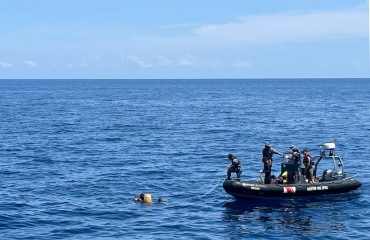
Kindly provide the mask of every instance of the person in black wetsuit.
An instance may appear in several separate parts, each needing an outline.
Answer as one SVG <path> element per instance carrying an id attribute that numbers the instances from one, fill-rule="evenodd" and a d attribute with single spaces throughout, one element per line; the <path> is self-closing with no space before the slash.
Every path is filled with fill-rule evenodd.
<path id="1" fill-rule="evenodd" d="M 237 178 L 240 178 L 242 173 L 242 169 L 240 161 L 237 158 L 237 157 L 230 153 L 228 155 L 228 159 L 231 160 L 231 165 L 230 163 L 227 167 L 228 170 L 227 175 L 227 180 L 231 180 L 231 172 L 236 172 L 237 176 Z"/>
<path id="2" fill-rule="evenodd" d="M 301 183 L 301 169 L 300 171 L 301 161 L 300 152 L 298 148 L 296 148 L 293 144 L 290 148 L 292 152 L 292 156 L 291 156 L 290 160 L 294 162 L 295 166 L 295 183 Z"/>
<path id="3" fill-rule="evenodd" d="M 270 161 L 271 168 L 272 168 L 272 164 L 273 160 L 272 158 L 274 154 L 277 154 L 282 156 L 282 154 L 271 147 L 269 143 L 267 142 L 266 141 L 264 149 L 262 151 L 262 161 L 263 163 L 265 158 L 269 161 Z"/>
<path id="4" fill-rule="evenodd" d="M 260 170 L 260 173 L 264 173 L 265 174 L 264 183 L 265 184 L 270 184 L 271 182 L 271 172 L 272 162 L 266 157 L 264 157 L 263 160 L 264 166 L 263 170 Z"/>
<path id="5" fill-rule="evenodd" d="M 137 201 L 144 201 L 144 193 L 141 193 L 140 196 L 135 196 L 134 200 Z"/>

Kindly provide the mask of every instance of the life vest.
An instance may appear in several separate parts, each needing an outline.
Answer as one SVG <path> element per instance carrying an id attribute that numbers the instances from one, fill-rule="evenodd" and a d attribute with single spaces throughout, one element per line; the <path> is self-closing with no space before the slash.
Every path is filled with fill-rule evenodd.
<path id="1" fill-rule="evenodd" d="M 303 164 L 306 165 L 307 165 L 309 161 L 308 158 L 312 159 L 308 152 L 305 154 L 304 155 Z M 310 160 L 310 166 L 312 162 Z"/>

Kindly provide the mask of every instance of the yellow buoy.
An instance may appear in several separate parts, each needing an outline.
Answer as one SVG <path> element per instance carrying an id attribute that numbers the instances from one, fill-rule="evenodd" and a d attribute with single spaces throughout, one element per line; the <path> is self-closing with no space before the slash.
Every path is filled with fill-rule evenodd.
<path id="1" fill-rule="evenodd" d="M 151 203 L 152 202 L 152 198 L 151 194 L 144 194 L 144 202 L 147 203 Z"/>

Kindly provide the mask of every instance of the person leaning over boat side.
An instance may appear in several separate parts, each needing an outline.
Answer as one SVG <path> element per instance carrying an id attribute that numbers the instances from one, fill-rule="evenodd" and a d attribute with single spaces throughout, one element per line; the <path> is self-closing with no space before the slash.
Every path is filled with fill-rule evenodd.
<path id="1" fill-rule="evenodd" d="M 290 146 L 291 154 L 292 155 L 290 159 L 290 160 L 294 162 L 295 166 L 295 182 L 297 183 L 301 183 L 301 179 L 300 164 L 301 166 L 300 152 L 298 148 L 297 148 L 293 145 Z"/>
<path id="2" fill-rule="evenodd" d="M 271 172 L 272 162 L 266 157 L 264 157 L 263 160 L 264 166 L 263 170 L 260 170 L 260 173 L 265 173 L 264 184 L 270 184 L 271 182 Z"/>
<path id="3" fill-rule="evenodd" d="M 262 162 L 264 162 L 264 159 L 267 158 L 270 162 L 271 167 L 272 169 L 272 165 L 273 159 L 272 158 L 273 154 L 277 154 L 282 156 L 282 154 L 271 147 L 269 143 L 267 142 L 266 141 L 264 149 L 262 151 Z"/>
<path id="4" fill-rule="evenodd" d="M 230 163 L 227 167 L 228 170 L 227 175 L 227 180 L 231 180 L 231 172 L 236 172 L 237 176 L 237 178 L 240 178 L 242 173 L 242 169 L 241 164 L 237 157 L 230 153 L 228 155 L 228 159 L 231 160 L 231 165 Z"/>
<path id="5" fill-rule="evenodd" d="M 302 152 L 304 156 L 303 163 L 305 166 L 304 173 L 309 183 L 313 183 L 316 181 L 313 178 L 313 173 L 312 162 L 311 157 L 307 149 L 304 149 Z"/>

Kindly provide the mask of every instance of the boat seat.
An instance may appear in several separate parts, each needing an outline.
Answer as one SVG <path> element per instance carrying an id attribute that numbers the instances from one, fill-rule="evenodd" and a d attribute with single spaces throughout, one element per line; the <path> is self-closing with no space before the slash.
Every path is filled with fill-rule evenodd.
<path id="1" fill-rule="evenodd" d="M 323 171 L 322 177 L 320 181 L 333 181 L 333 173 L 334 173 L 333 169 L 327 169 Z"/>
<path id="2" fill-rule="evenodd" d="M 334 170 L 333 176 L 333 180 L 343 180 L 346 176 L 347 175 L 343 172 L 341 171 L 343 170 L 336 170 L 335 172 Z"/>
<path id="3" fill-rule="evenodd" d="M 282 174 L 286 171 L 288 172 L 287 181 L 287 183 L 294 183 L 295 166 L 295 164 L 291 162 L 286 162 L 288 163 L 282 163 L 281 166 L 281 174 Z"/>

